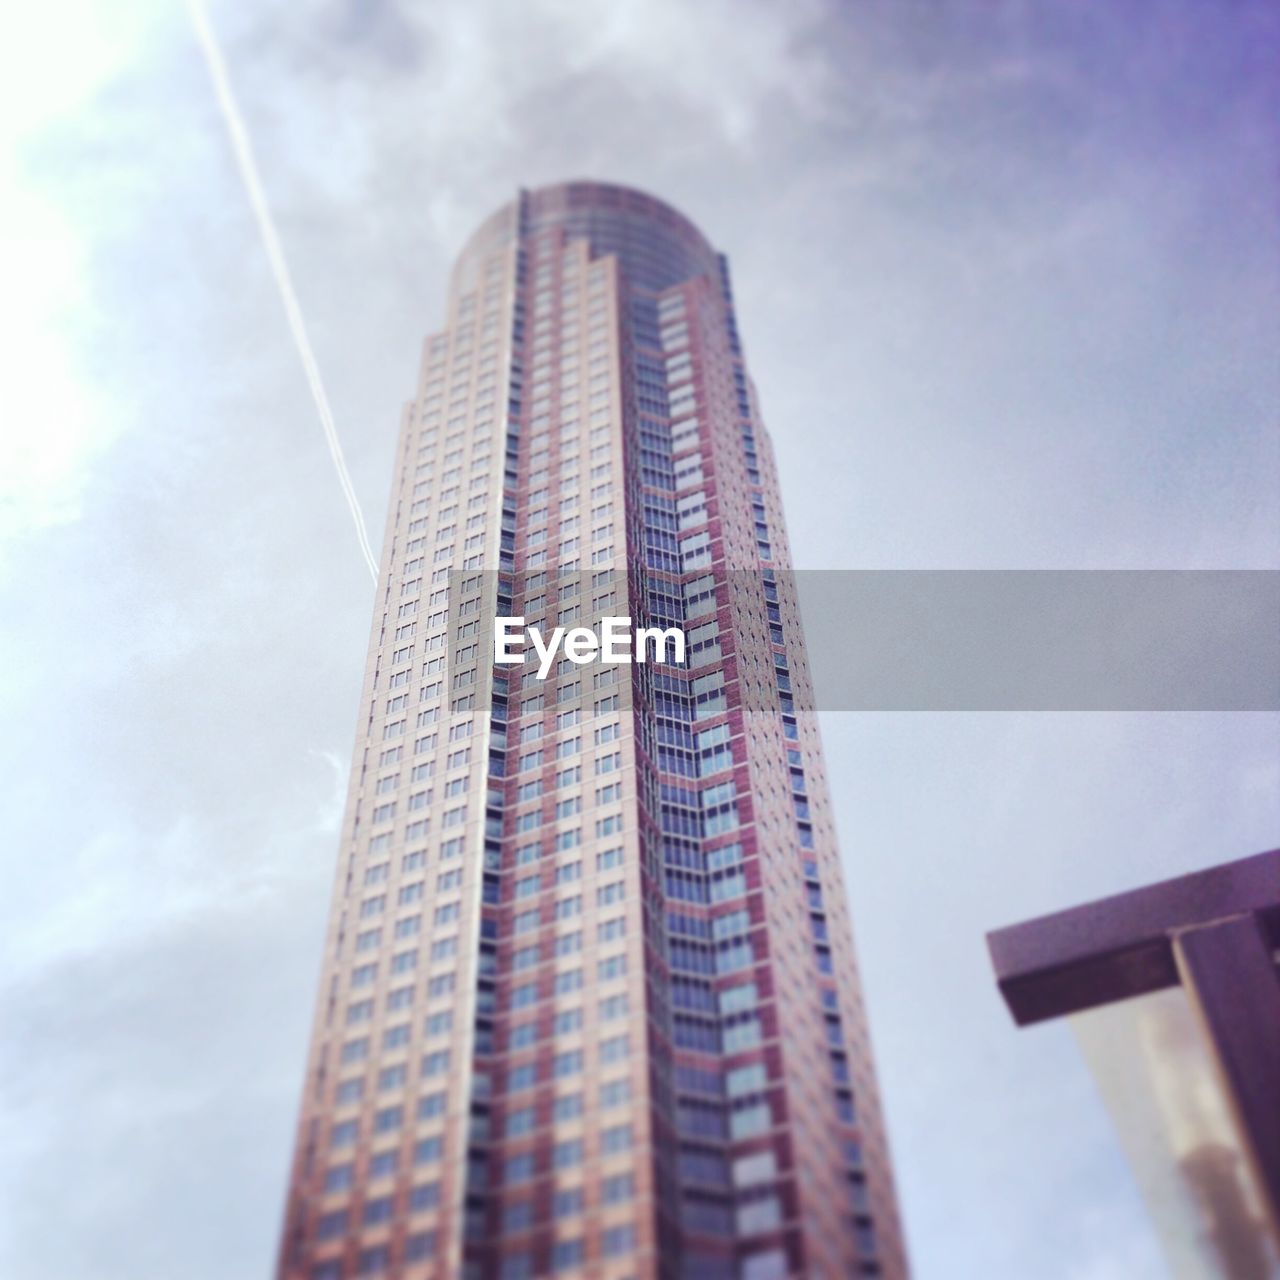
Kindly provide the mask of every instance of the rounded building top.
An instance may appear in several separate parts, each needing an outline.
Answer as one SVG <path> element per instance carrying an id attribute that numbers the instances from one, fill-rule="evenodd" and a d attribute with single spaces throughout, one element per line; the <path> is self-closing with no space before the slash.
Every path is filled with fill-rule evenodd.
<path id="1" fill-rule="evenodd" d="M 517 198 L 490 215 L 472 235 L 454 265 L 455 281 L 470 274 L 472 264 L 517 239 L 560 226 L 569 240 L 587 240 L 596 255 L 615 254 L 633 284 L 657 291 L 698 275 L 716 276 L 719 256 L 695 225 L 670 205 L 634 188 L 604 183 L 575 181 L 520 192 Z"/>

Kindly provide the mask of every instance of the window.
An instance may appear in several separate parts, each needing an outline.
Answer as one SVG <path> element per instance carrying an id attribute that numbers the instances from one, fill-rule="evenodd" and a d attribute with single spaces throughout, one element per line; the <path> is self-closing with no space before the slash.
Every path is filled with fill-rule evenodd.
<path id="1" fill-rule="evenodd" d="M 632 1131 L 629 1123 L 608 1128 L 604 1130 L 601 1136 L 601 1149 L 603 1154 L 607 1155 L 616 1154 L 630 1149 L 632 1141 Z"/>
<path id="2" fill-rule="evenodd" d="M 534 1107 L 530 1106 L 516 1109 L 507 1114 L 505 1126 L 505 1133 L 507 1137 L 521 1136 L 532 1131 L 536 1122 L 536 1111 Z"/>
<path id="3" fill-rule="evenodd" d="M 528 1229 L 533 1223 L 533 1207 L 530 1201 L 519 1201 L 505 1205 L 503 1210 L 502 1227 L 504 1233 L 512 1233 Z"/>
<path id="4" fill-rule="evenodd" d="M 581 1072 L 583 1065 L 583 1053 L 579 1049 L 556 1054 L 553 1065 L 553 1072 L 556 1077 L 560 1078 Z"/>
<path id="5" fill-rule="evenodd" d="M 581 952 L 583 937 L 581 930 L 559 936 L 555 939 L 554 950 L 556 957 L 561 957 Z"/>
<path id="6" fill-rule="evenodd" d="M 552 1114 L 554 1122 L 559 1123 L 577 1118 L 583 1114 L 583 1100 L 581 1092 L 559 1095 L 554 1101 Z"/>
<path id="7" fill-rule="evenodd" d="M 629 1043 L 628 1036 L 624 1034 L 605 1039 L 601 1042 L 600 1049 L 601 1062 L 607 1064 L 620 1061 L 629 1055 Z"/>
<path id="8" fill-rule="evenodd" d="M 347 1210 L 338 1210 L 323 1215 L 319 1218 L 316 1228 L 316 1236 L 318 1240 L 325 1241 L 341 1237 L 347 1233 L 349 1218 Z"/>
<path id="9" fill-rule="evenodd" d="M 634 1178 L 631 1172 L 605 1177 L 602 1187 L 602 1199 L 605 1204 L 612 1204 L 631 1199 L 634 1194 Z"/>
<path id="10" fill-rule="evenodd" d="M 599 1093 L 601 1109 L 609 1109 L 623 1105 L 629 1100 L 629 1080 L 624 1078 L 601 1084 Z"/>
<path id="11" fill-rule="evenodd" d="M 584 1149 L 582 1140 L 576 1138 L 562 1141 L 555 1144 L 552 1159 L 553 1167 L 558 1170 L 574 1167 L 582 1163 Z"/>
<path id="12" fill-rule="evenodd" d="M 630 1224 L 626 1224 L 607 1228 L 604 1232 L 602 1238 L 602 1250 L 605 1257 L 618 1257 L 632 1254 L 636 1247 L 636 1235 L 634 1226 Z"/>
<path id="13" fill-rule="evenodd" d="M 568 1034 L 582 1029 L 583 1019 L 583 1012 L 581 1008 L 577 1008 L 562 1011 L 556 1015 L 554 1023 L 554 1035 L 560 1035 Z"/>
<path id="14" fill-rule="evenodd" d="M 345 1042 L 342 1048 L 340 1056 L 343 1063 L 349 1063 L 363 1061 L 368 1055 L 370 1046 L 369 1037 L 361 1037 Z"/>
<path id="15" fill-rule="evenodd" d="M 439 1204 L 440 1194 L 440 1189 L 438 1181 L 415 1186 L 410 1193 L 410 1212 L 419 1212 L 433 1209 Z"/>
<path id="16" fill-rule="evenodd" d="M 390 1264 L 390 1247 L 382 1244 L 361 1250 L 357 1275 L 375 1275 L 387 1273 Z"/>
<path id="17" fill-rule="evenodd" d="M 735 1107 L 731 1112 L 729 1125 L 731 1138 L 735 1140 L 756 1135 L 766 1131 L 771 1126 L 771 1115 L 768 1103 L 758 1102 L 742 1107 Z"/>
<path id="18" fill-rule="evenodd" d="M 583 975 L 581 969 L 576 969 L 556 974 L 554 981 L 554 991 L 557 996 L 581 989 L 583 981 Z"/>
<path id="19" fill-rule="evenodd" d="M 351 1120 L 333 1124 L 330 1135 L 330 1146 L 335 1149 L 355 1145 L 358 1133 L 358 1121 Z"/>
<path id="20" fill-rule="evenodd" d="M 600 1002 L 599 1008 L 601 1020 L 608 1020 L 627 1015 L 628 1007 L 628 1000 L 626 994 L 621 994 L 606 998 Z"/>
<path id="21" fill-rule="evenodd" d="M 414 1165 L 420 1165 L 438 1162 L 443 1156 L 443 1139 L 437 1135 L 416 1142 L 414 1153 Z"/>
<path id="22" fill-rule="evenodd" d="M 423 1096 L 419 1101 L 417 1113 L 419 1120 L 429 1120 L 444 1114 L 446 1103 L 446 1093 L 438 1091 Z"/>
<path id="23" fill-rule="evenodd" d="M 553 1271 L 561 1271 L 574 1269 L 582 1265 L 585 1255 L 584 1245 L 581 1238 L 567 1240 L 559 1240 L 554 1243 L 551 1258 Z"/>
<path id="24" fill-rule="evenodd" d="M 582 1187 L 558 1188 L 554 1194 L 553 1209 L 553 1214 L 557 1219 L 576 1215 L 583 1211 L 584 1203 L 584 1195 Z"/>
<path id="25" fill-rule="evenodd" d="M 405 1084 L 407 1077 L 407 1069 L 402 1063 L 380 1071 L 378 1078 L 378 1091 L 390 1091 L 400 1088 Z"/>
<path id="26" fill-rule="evenodd" d="M 758 1252 L 745 1256 L 742 1263 L 742 1280 L 785 1280 L 790 1271 L 786 1253 L 781 1249 L 773 1249 L 766 1252 Z"/>
<path id="27" fill-rule="evenodd" d="M 437 1234 L 433 1231 L 413 1233 L 407 1238 L 405 1246 L 405 1259 L 409 1262 L 415 1262 L 430 1259 L 436 1255 L 437 1247 Z"/>
<path id="28" fill-rule="evenodd" d="M 766 1084 L 766 1069 L 763 1063 L 756 1063 L 730 1070 L 726 1077 L 726 1091 L 729 1097 L 737 1097 L 745 1094 L 762 1091 Z"/>
<path id="29" fill-rule="evenodd" d="M 363 1217 L 364 1225 L 369 1226 L 389 1222 L 392 1217 L 392 1197 L 379 1197 L 366 1202 Z"/>
<path id="30" fill-rule="evenodd" d="M 403 1108 L 397 1105 L 378 1110 L 375 1114 L 374 1131 L 379 1133 L 396 1131 L 403 1126 Z"/>

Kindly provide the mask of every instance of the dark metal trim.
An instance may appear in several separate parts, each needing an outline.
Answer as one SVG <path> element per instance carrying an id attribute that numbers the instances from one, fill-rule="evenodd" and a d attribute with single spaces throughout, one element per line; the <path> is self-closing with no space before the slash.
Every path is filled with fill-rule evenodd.
<path id="1" fill-rule="evenodd" d="M 1272 947 L 1253 916 L 1242 917 L 1182 931 L 1175 936 L 1174 947 L 1184 988 L 1202 1026 L 1259 1190 L 1269 1203 L 1272 1227 L 1280 1223 L 1280 982 Z"/>
<path id="2" fill-rule="evenodd" d="M 1001 992 L 1017 1024 L 1026 1025 L 1179 984 L 1179 978 L 1172 940 L 1174 933 L 1236 916 L 1255 916 L 1269 947 L 1280 948 L 1280 848 L 990 932 L 987 941 Z"/>

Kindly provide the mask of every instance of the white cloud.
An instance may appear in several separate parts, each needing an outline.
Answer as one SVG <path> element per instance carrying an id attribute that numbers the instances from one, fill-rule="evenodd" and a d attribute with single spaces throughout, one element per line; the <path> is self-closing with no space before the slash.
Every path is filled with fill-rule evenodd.
<path id="1" fill-rule="evenodd" d="M 110 442 L 111 430 L 96 414 L 73 353 L 74 316 L 85 308 L 82 241 L 58 209 L 36 195 L 7 164 L 0 172 L 0 273 L 6 284 L 0 295 L 0 344 L 7 354 L 0 395 L 5 407 L 0 435 L 0 546 L 27 533 L 77 518 L 92 459 Z"/>
<path id="2" fill-rule="evenodd" d="M 112 6 L 110 14 L 90 0 L 63 0 L 58 4 L 12 6 L 0 39 L 0 279 L 0 350 L 5 351 L 0 397 L 3 427 L 0 431 L 0 557 L 9 542 L 46 527 L 76 519 L 93 462 L 110 443 L 115 430 L 86 383 L 75 349 L 86 328 L 95 322 L 86 274 L 87 243 L 92 221 L 72 217 L 45 193 L 34 165 L 40 143 L 61 122 L 89 109 L 93 98 L 135 54 L 138 36 L 136 6 Z"/>

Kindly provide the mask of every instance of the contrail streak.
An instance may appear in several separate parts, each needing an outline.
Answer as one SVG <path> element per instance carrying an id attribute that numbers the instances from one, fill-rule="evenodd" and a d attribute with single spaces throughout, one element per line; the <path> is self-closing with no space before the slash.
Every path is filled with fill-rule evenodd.
<path id="1" fill-rule="evenodd" d="M 376 583 L 378 579 L 378 563 L 370 544 L 364 519 L 344 458 L 331 409 L 307 332 L 282 248 L 257 169 L 250 141 L 227 75 L 226 66 L 201 0 L 187 0 L 187 6 L 208 66 L 222 116 L 226 124 L 238 166 L 283 303 L 289 324 L 321 422 L 338 477 L 355 525 L 360 548 Z"/>

